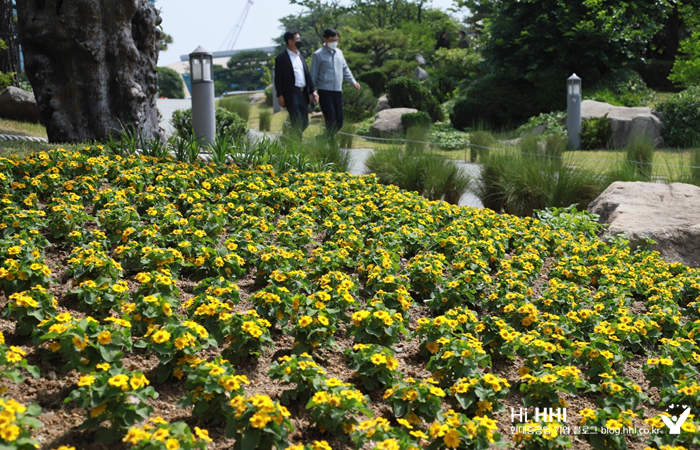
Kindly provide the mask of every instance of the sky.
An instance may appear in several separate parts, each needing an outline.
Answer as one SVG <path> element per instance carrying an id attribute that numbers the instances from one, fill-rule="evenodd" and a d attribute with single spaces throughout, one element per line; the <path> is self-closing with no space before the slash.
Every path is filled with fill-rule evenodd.
<path id="1" fill-rule="evenodd" d="M 200 0 L 196 2 L 189 0 L 158 0 L 155 5 L 161 12 L 163 30 L 175 39 L 167 51 L 160 53 L 158 66 L 165 66 L 180 61 L 180 55 L 187 55 L 200 45 L 210 51 L 226 50 L 226 39 L 239 20 L 248 0 Z M 235 47 L 237 49 L 261 47 L 272 45 L 272 39 L 281 34 L 279 19 L 290 14 L 298 14 L 304 10 L 302 6 L 290 4 L 288 0 L 254 0 Z M 431 6 L 445 10 L 453 5 L 452 0 L 432 0 Z"/>

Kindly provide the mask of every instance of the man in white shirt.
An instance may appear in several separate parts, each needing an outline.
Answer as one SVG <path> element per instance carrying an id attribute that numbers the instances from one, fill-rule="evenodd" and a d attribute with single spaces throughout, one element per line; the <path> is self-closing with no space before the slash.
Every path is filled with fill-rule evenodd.
<path id="1" fill-rule="evenodd" d="M 275 58 L 275 84 L 278 95 L 279 105 L 287 108 L 294 133 L 299 137 L 308 126 L 309 122 L 308 115 L 308 107 L 310 103 L 318 100 L 318 96 L 315 92 L 314 86 L 305 60 L 299 49 L 302 45 L 298 31 L 287 31 L 284 36 L 287 49 Z"/>

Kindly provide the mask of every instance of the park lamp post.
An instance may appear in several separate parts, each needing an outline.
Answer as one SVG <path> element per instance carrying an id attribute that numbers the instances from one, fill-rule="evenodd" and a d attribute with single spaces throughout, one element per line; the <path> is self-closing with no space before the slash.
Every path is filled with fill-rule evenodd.
<path id="1" fill-rule="evenodd" d="M 567 79 L 567 124 L 568 136 L 571 147 L 575 150 L 579 150 L 581 146 L 581 135 L 580 137 L 582 116 L 581 109 L 582 89 L 581 78 L 574 74 Z"/>
<path id="2" fill-rule="evenodd" d="M 201 145 L 211 145 L 214 143 L 216 130 L 215 113 L 215 96 L 212 58 L 212 54 L 200 46 L 193 52 L 189 54 L 190 68 L 190 75 L 192 90 L 191 94 L 192 100 L 192 124 L 194 133 Z"/>

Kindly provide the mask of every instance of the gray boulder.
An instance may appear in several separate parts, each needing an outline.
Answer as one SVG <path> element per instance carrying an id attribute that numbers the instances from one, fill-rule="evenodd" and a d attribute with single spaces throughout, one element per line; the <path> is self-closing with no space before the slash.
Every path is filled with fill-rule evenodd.
<path id="1" fill-rule="evenodd" d="M 370 135 L 374 137 L 390 137 L 395 136 L 405 131 L 402 123 L 401 122 L 401 116 L 404 114 L 417 112 L 417 109 L 409 108 L 393 108 L 391 109 L 383 110 L 376 115 L 374 123 L 370 128 Z"/>
<path id="2" fill-rule="evenodd" d="M 254 105 L 256 103 L 260 103 L 265 101 L 265 96 L 264 92 L 260 91 L 262 92 L 257 92 L 248 96 L 248 101 L 250 105 Z"/>
<path id="3" fill-rule="evenodd" d="M 429 77 L 429 75 L 427 71 L 421 67 L 416 67 L 414 71 L 414 73 L 413 77 L 414 81 L 419 81 L 430 78 Z"/>
<path id="4" fill-rule="evenodd" d="M 386 94 L 378 98 L 376 107 L 376 111 L 379 112 L 385 110 L 392 108 L 391 107 L 389 103 L 388 97 Z"/>
<path id="5" fill-rule="evenodd" d="M 41 123 L 41 116 L 33 93 L 11 86 L 0 93 L 0 117 L 11 120 L 24 122 Z"/>
<path id="6" fill-rule="evenodd" d="M 638 182 L 614 182 L 595 200 L 590 204 L 588 210 L 593 213 L 600 215 L 600 220 L 609 225 L 603 238 L 609 238 L 621 234 L 627 234 L 631 246 L 635 247 L 643 244 L 645 238 L 653 239 L 656 243 L 652 248 L 660 252 L 662 257 L 669 262 L 680 262 L 692 267 L 700 267 L 700 187 L 681 183 L 666 184 Z"/>
<path id="7" fill-rule="evenodd" d="M 425 58 L 422 54 L 417 54 L 415 57 L 415 61 L 420 65 L 422 66 L 427 64 L 427 62 Z"/>
<path id="8" fill-rule="evenodd" d="M 612 125 L 612 140 L 611 145 L 614 147 L 625 147 L 633 139 L 638 137 L 647 136 L 651 141 L 655 147 L 664 147 L 664 141 L 661 135 L 661 130 L 663 126 L 663 116 L 650 108 L 644 107 L 619 107 L 611 105 L 607 103 L 590 100 L 584 100 L 582 103 L 582 120 L 587 120 L 591 118 L 599 118 L 607 113 Z"/>

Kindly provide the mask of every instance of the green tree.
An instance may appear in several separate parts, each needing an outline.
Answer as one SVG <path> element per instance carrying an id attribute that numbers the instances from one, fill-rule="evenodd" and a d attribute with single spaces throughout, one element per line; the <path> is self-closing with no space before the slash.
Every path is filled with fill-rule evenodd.
<path id="1" fill-rule="evenodd" d="M 668 79 L 685 87 L 689 87 L 695 85 L 700 85 L 700 30 L 692 34 L 691 38 L 683 41 L 680 47 L 680 52 L 674 64 L 671 75 Z"/>
<path id="2" fill-rule="evenodd" d="M 166 67 L 160 67 L 158 71 L 159 97 L 163 97 L 177 99 L 181 99 L 185 98 L 184 92 L 185 86 L 182 76 L 176 70 Z"/>
<path id="3" fill-rule="evenodd" d="M 167 50 L 169 45 L 173 43 L 173 39 L 172 36 L 161 31 L 161 35 L 159 41 L 159 47 L 161 52 L 162 52 Z"/>
<path id="4" fill-rule="evenodd" d="M 663 21 L 669 11 L 669 3 L 664 0 L 622 1 L 588 0 L 532 0 L 528 1 L 510 0 L 496 0 L 488 2 L 480 2 L 483 9 L 493 8 L 488 24 L 489 40 L 485 54 L 490 65 L 498 70 L 535 80 L 544 72 L 555 72 L 562 76 L 574 72 L 589 80 L 597 80 L 601 75 L 626 63 L 638 59 L 650 40 L 663 26 Z"/>

